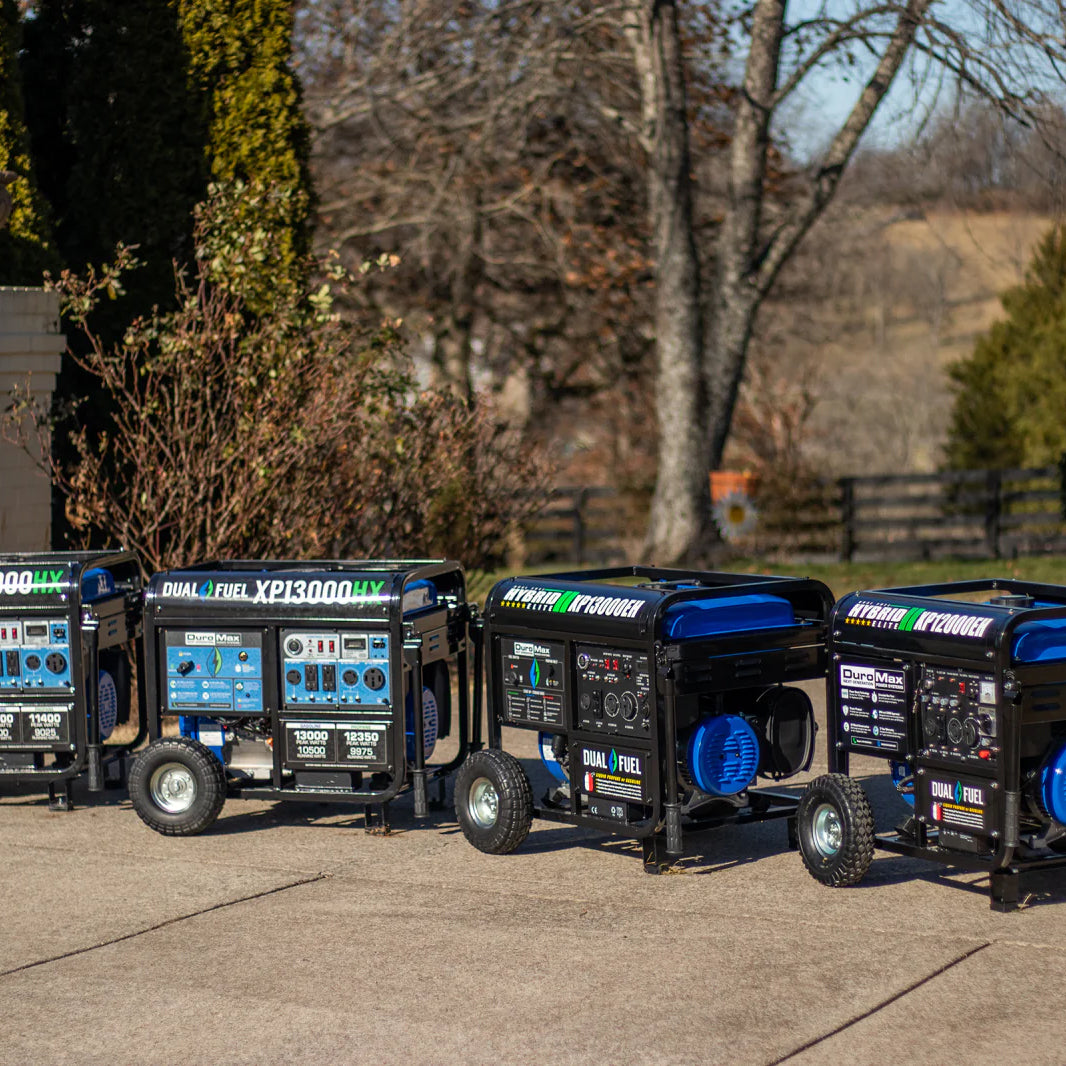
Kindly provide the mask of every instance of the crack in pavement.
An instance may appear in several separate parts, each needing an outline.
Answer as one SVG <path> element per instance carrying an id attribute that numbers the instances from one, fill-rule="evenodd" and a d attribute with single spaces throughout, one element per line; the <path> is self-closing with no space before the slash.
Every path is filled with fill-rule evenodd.
<path id="1" fill-rule="evenodd" d="M 100 942 L 43 959 L 20 965 L 0 972 L 0 979 L 9 976 L 51 963 L 75 957 L 102 948 L 127 941 L 187 920 L 236 905 L 270 896 L 294 888 L 329 879 L 331 875 L 327 873 L 322 873 L 315 876 L 305 878 L 277 886 L 231 900 L 224 901 L 189 913 L 173 917 L 144 928 Z"/>
<path id="2" fill-rule="evenodd" d="M 777 1066 L 820 1044 L 879 1012 L 895 1002 L 903 998 L 973 956 L 991 946 L 993 942 L 989 941 L 972 948 L 923 977 L 871 1007 L 867 1010 L 827 1032 L 806 1042 L 802 1045 L 769 1062 L 766 1066 Z"/>

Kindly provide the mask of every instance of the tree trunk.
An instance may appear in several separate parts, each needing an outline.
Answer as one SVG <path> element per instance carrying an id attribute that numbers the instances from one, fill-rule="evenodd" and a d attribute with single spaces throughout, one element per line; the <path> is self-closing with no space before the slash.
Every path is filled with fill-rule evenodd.
<path id="1" fill-rule="evenodd" d="M 474 314 L 476 290 L 481 277 L 481 257 L 482 224 L 480 198 L 475 194 L 463 219 L 462 239 L 456 254 L 456 262 L 450 284 L 449 307 L 444 317 L 443 327 L 434 338 L 435 385 L 452 393 L 467 403 L 473 399 L 472 367 Z"/>
<path id="2" fill-rule="evenodd" d="M 711 334 L 706 353 L 705 382 L 710 403 L 707 411 L 708 455 L 711 469 L 719 465 L 728 437 L 756 314 L 781 269 L 812 225 L 829 204 L 862 135 L 898 73 L 932 0 L 910 0 L 900 13 L 877 66 L 823 158 L 796 199 L 771 230 L 763 225 L 766 165 L 770 142 L 770 121 L 788 90 L 778 87 L 781 47 L 785 31 L 785 0 L 756 0 L 752 15 L 751 41 L 730 151 L 728 205 L 717 245 L 717 278 Z"/>
<path id="3" fill-rule="evenodd" d="M 696 558 L 709 531 L 708 453 L 704 417 L 705 397 L 702 374 L 703 340 L 699 264 L 694 238 L 690 162 L 683 64 L 676 4 L 673 0 L 647 0 L 633 6 L 627 30 L 641 87 L 645 147 L 649 150 L 649 208 L 655 256 L 655 287 L 654 312 L 657 352 L 657 421 L 659 437 L 659 463 L 645 547 L 647 557 L 662 565 Z"/>

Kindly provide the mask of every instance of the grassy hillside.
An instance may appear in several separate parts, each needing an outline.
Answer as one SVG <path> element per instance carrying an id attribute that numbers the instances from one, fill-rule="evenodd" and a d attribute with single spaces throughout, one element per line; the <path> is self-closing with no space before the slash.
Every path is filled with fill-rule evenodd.
<path id="1" fill-rule="evenodd" d="M 802 450 L 820 471 L 830 475 L 937 469 L 951 401 L 945 367 L 971 351 L 975 340 L 1001 314 L 999 294 L 1021 280 L 1033 246 L 1052 221 L 1045 216 L 1011 213 L 931 213 L 918 218 L 888 212 L 854 211 L 841 213 L 812 234 L 810 242 L 783 278 L 779 293 L 766 307 L 753 350 L 753 363 L 765 368 L 759 383 L 776 382 L 785 399 L 789 389 L 805 388 L 813 408 L 800 436 Z"/>

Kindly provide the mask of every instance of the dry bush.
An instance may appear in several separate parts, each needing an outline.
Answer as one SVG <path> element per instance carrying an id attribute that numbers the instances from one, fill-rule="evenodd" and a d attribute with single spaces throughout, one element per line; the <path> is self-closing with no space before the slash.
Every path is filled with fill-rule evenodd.
<path id="1" fill-rule="evenodd" d="M 71 355 L 96 383 L 96 393 L 55 416 L 32 407 L 27 390 L 16 396 L 5 417 L 7 435 L 38 435 L 69 433 L 76 459 L 69 463 L 53 456 L 49 470 L 62 495 L 79 546 L 121 543 L 138 551 L 148 571 L 213 557 L 313 557 L 366 554 L 415 555 L 454 554 L 475 566 L 497 560 L 513 527 L 543 502 L 544 464 L 521 454 L 522 443 L 498 431 L 484 408 L 431 394 L 415 396 L 397 322 L 344 321 L 331 311 L 334 292 L 359 282 L 336 267 L 317 293 L 279 290 L 272 308 L 255 313 L 245 295 L 250 272 L 230 268 L 258 260 L 257 235 L 237 230 L 223 193 L 201 210 L 196 237 L 200 254 L 192 279 L 176 270 L 176 310 L 132 321 L 119 345 L 107 346 L 91 325 L 92 312 L 102 298 L 116 295 L 136 258 L 121 248 L 114 264 L 80 278 L 66 272 L 54 283 L 68 321 L 84 334 L 86 355 Z M 94 435 L 81 418 L 93 404 L 108 411 L 106 428 Z"/>

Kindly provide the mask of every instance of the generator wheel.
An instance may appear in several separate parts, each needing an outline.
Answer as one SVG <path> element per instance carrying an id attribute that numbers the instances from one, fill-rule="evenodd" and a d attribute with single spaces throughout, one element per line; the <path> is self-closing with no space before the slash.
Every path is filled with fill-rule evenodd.
<path id="1" fill-rule="evenodd" d="M 873 813 L 865 791 L 859 783 L 842 774 L 829 774 L 818 777 L 811 783 L 800 798 L 797 810 L 799 849 L 805 865 L 814 878 L 829 886 L 840 887 L 858 883 L 866 873 L 873 858 Z"/>
<path id="2" fill-rule="evenodd" d="M 455 806 L 457 818 L 465 837 L 476 848 L 489 854 L 507 854 L 517 849 L 529 833 L 533 815 L 532 791 L 528 777 L 518 760 L 508 753 L 493 748 L 474 752 L 464 762 L 457 775 L 455 789 Z"/>
<path id="3" fill-rule="evenodd" d="M 184 737 L 168 737 L 154 742 L 138 755 L 130 771 L 128 788 L 133 807 L 141 819 L 151 828 L 162 834 L 180 836 L 195 835 L 209 827 L 216 819 L 224 804 L 226 789 L 224 768 L 218 758 L 206 747 L 197 741 Z"/>

